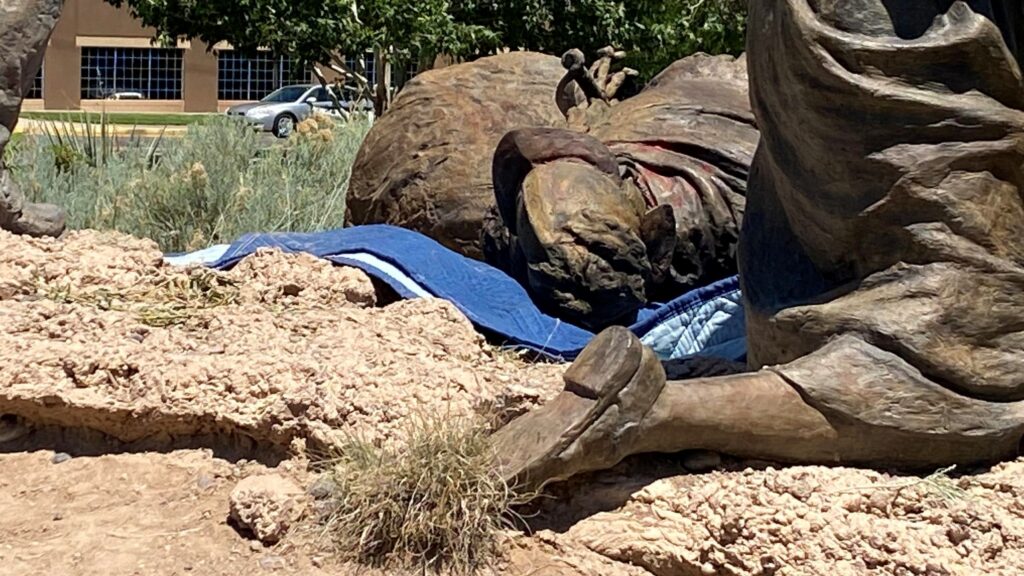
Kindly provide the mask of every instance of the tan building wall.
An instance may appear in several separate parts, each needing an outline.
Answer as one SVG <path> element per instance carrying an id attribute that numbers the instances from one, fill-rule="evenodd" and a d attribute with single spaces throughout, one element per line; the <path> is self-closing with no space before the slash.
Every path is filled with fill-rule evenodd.
<path id="1" fill-rule="evenodd" d="M 66 0 L 61 17 L 53 33 L 45 56 L 43 72 L 43 99 L 25 101 L 25 109 L 135 111 L 174 112 L 214 112 L 224 109 L 231 102 L 218 102 L 218 63 L 216 53 L 208 50 L 205 44 L 198 42 L 178 44 L 183 49 L 181 98 L 173 100 L 120 101 L 82 99 L 82 47 L 151 48 L 154 30 L 142 27 L 129 13 L 126 8 L 116 9 L 102 0 Z"/>
<path id="2" fill-rule="evenodd" d="M 178 47 L 182 49 L 180 98 L 172 100 L 152 99 L 133 101 L 83 98 L 82 79 L 82 49 L 103 48 L 155 48 L 151 41 L 155 31 L 143 27 L 132 17 L 126 8 L 116 9 L 102 0 L 65 0 L 62 15 L 48 45 L 43 68 L 42 99 L 27 99 L 23 105 L 25 110 L 77 110 L 123 112 L 209 112 L 222 111 L 239 101 L 218 99 L 218 60 L 216 51 L 209 51 L 202 42 L 181 42 Z M 447 63 L 441 57 L 434 63 L 436 68 Z M 332 81 L 335 75 L 325 68 L 328 79 Z M 312 76 L 304 81 L 316 82 Z M 95 91 L 86 89 L 87 95 Z"/>

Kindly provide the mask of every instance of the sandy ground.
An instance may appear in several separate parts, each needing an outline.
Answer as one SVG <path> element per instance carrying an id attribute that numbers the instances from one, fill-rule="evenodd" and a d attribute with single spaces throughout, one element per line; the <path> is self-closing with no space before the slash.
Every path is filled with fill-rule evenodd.
<path id="1" fill-rule="evenodd" d="M 513 414 L 548 400 L 558 391 L 562 366 L 535 364 L 487 345 L 458 311 L 444 302 L 422 300 L 381 305 L 370 281 L 360 273 L 308 258 L 261 252 L 229 273 L 215 276 L 166 268 L 152 242 L 82 231 L 62 241 L 21 239 L 0 232 L 0 575 L 68 574 L 155 575 L 270 573 L 301 574 L 376 574 L 362 567 L 337 565 L 323 550 L 314 526 L 304 526 L 270 549 L 241 536 L 228 520 L 228 496 L 240 478 L 272 470 L 308 487 L 307 453 L 329 449 L 341 434 L 357 433 L 385 443 L 396 439 L 406 418 L 424 414 L 465 415 L 500 407 Z M 491 571 L 496 574 L 605 575 L 1016 575 L 1024 573 L 1024 461 L 926 478 L 898 476 L 871 471 L 728 461 L 706 474 L 688 473 L 686 456 L 634 458 L 615 469 L 560 485 L 531 512 L 528 531 L 507 533 L 506 558 Z"/>

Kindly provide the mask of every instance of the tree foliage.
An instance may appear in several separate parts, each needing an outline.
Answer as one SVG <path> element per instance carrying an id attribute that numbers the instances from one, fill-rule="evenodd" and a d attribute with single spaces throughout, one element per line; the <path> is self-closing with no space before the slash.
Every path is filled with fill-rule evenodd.
<path id="1" fill-rule="evenodd" d="M 344 55 L 360 55 L 372 51 L 376 56 L 378 74 L 387 78 L 394 63 L 402 64 L 428 55 L 446 53 L 459 55 L 498 45 L 498 37 L 486 28 L 457 20 L 446 0 L 106 0 L 116 6 L 127 5 L 131 13 L 145 25 L 156 28 L 159 39 L 168 42 L 178 38 L 199 39 L 211 46 L 225 41 L 240 51 L 252 53 L 261 48 L 292 56 L 301 61 L 329 67 L 353 80 L 365 82 L 365 71 L 347 69 Z M 374 95 L 380 113 L 391 98 L 386 81 L 378 83 Z"/>
<path id="2" fill-rule="evenodd" d="M 224 41 L 247 53 L 263 48 L 359 76 L 359 70 L 345 70 L 344 55 L 375 52 L 379 76 L 389 79 L 388 66 L 430 59 L 439 53 L 461 58 L 473 58 L 504 47 L 560 54 L 569 48 L 581 48 L 588 56 L 607 44 L 632 52 L 630 64 L 648 78 L 675 59 L 697 51 L 738 53 L 742 51 L 747 0 L 226 0 L 106 0 L 116 6 L 127 5 L 134 16 L 158 31 L 159 37 L 167 41 L 177 38 L 199 39 L 211 45 Z M 391 95 L 384 81 L 374 91 L 379 111 L 386 107 Z"/>
<path id="3" fill-rule="evenodd" d="M 649 78 L 676 59 L 697 52 L 740 54 L 744 48 L 747 0 L 453 0 L 453 10 L 458 20 L 474 24 L 495 32 L 505 46 L 558 54 L 572 48 L 580 48 L 588 57 L 604 46 L 611 45 L 631 52 L 630 65 L 640 70 L 642 78 Z"/>

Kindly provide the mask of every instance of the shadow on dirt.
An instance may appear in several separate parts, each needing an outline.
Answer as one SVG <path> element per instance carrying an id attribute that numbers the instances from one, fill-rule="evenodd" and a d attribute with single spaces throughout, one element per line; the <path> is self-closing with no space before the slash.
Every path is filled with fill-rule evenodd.
<path id="1" fill-rule="evenodd" d="M 634 494 L 661 479 L 688 474 L 679 455 L 642 455 L 632 457 L 610 470 L 584 475 L 550 487 L 532 503 L 516 511 L 523 517 L 526 526 L 516 526 L 532 533 L 548 529 L 557 533 L 565 533 L 578 523 L 599 513 L 613 511 L 625 505 Z"/>
<path id="2" fill-rule="evenodd" d="M 146 452 L 168 453 L 179 450 L 194 449 L 210 449 L 215 457 L 234 463 L 245 460 L 258 462 L 269 467 L 275 467 L 290 456 L 287 446 L 269 446 L 258 443 L 254 438 L 240 434 L 226 431 L 176 436 L 168 434 L 158 433 L 127 442 L 90 428 L 49 425 L 41 425 L 13 415 L 0 415 L 0 453 L 12 453 L 45 450 L 66 453 L 73 457 Z"/>

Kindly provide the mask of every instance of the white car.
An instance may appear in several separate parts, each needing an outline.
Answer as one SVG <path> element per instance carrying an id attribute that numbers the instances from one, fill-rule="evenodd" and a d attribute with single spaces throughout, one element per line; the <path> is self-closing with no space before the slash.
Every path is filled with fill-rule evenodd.
<path id="1" fill-rule="evenodd" d="M 226 110 L 227 116 L 243 118 L 251 124 L 280 138 L 285 138 L 291 135 L 297 123 L 312 115 L 313 111 L 318 109 L 322 113 L 338 115 L 327 88 L 317 85 L 292 85 L 283 87 L 273 92 L 258 102 L 235 105 Z M 340 98 L 343 109 L 350 110 L 354 107 L 352 100 Z M 361 108 L 372 112 L 373 108 L 372 103 L 363 101 Z"/>
<path id="2" fill-rule="evenodd" d="M 115 92 L 106 97 L 109 100 L 144 100 L 145 98 L 143 94 L 139 92 Z"/>

